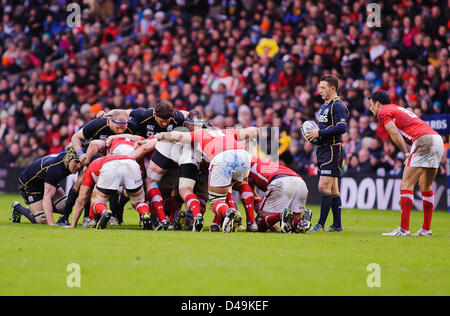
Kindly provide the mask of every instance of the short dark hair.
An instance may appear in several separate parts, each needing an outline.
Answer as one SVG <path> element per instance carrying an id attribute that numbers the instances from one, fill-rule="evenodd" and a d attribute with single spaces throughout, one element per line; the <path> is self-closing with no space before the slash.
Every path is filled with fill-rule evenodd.
<path id="1" fill-rule="evenodd" d="M 201 121 L 205 119 L 204 116 L 203 112 L 202 112 L 198 110 L 190 110 L 187 119 L 194 121 Z"/>
<path id="2" fill-rule="evenodd" d="M 383 105 L 392 103 L 390 96 L 384 91 L 382 90 L 380 90 L 375 92 L 368 97 L 369 100 L 373 100 L 373 102 L 377 102 L 378 101 Z"/>
<path id="3" fill-rule="evenodd" d="M 339 87 L 339 78 L 332 74 L 325 74 L 320 78 L 319 82 L 322 81 L 323 81 L 327 82 L 329 86 L 334 86 L 336 90 L 337 91 Z"/>
<path id="4" fill-rule="evenodd" d="M 160 100 L 155 106 L 155 115 L 159 118 L 167 120 L 173 117 L 173 113 L 174 109 L 173 110 L 173 105 L 170 101 L 166 100 Z"/>

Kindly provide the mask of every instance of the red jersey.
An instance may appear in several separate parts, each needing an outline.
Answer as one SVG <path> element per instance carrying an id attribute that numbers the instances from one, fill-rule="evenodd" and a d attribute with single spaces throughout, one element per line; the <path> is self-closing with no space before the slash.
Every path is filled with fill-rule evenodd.
<path id="1" fill-rule="evenodd" d="M 239 129 L 224 129 L 220 130 L 210 129 L 203 129 L 191 132 L 192 144 L 196 146 L 200 145 L 203 153 L 210 161 L 219 153 L 227 150 L 240 149 L 246 150 L 243 144 L 238 143 L 237 139 L 239 136 Z"/>
<path id="2" fill-rule="evenodd" d="M 134 159 L 130 157 L 125 155 L 110 155 L 100 158 L 98 158 L 93 161 L 89 165 L 84 175 L 82 185 L 86 186 L 93 187 L 94 185 L 97 181 L 100 174 L 100 171 L 104 164 L 108 162 L 113 160 L 126 159 Z"/>
<path id="3" fill-rule="evenodd" d="M 393 121 L 407 144 L 411 145 L 416 139 L 424 135 L 429 134 L 439 134 L 431 128 L 428 124 L 416 116 L 413 112 L 402 107 L 398 106 L 394 104 L 389 104 L 383 106 L 377 114 L 377 118 L 380 124 L 384 127 L 388 122 Z"/>
<path id="4" fill-rule="evenodd" d="M 253 157 L 250 172 L 250 176 L 260 190 L 265 191 L 267 190 L 267 187 L 273 178 L 278 175 L 285 175 L 301 177 L 292 170 L 284 166 L 274 163 L 267 159 Z"/>

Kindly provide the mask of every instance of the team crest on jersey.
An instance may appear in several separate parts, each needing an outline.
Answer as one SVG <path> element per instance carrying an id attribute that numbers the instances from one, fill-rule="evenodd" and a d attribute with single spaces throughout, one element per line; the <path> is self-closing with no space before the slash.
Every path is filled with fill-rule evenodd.
<path id="1" fill-rule="evenodd" d="M 169 132 L 173 130 L 173 125 L 171 124 L 167 126 L 167 131 Z"/>

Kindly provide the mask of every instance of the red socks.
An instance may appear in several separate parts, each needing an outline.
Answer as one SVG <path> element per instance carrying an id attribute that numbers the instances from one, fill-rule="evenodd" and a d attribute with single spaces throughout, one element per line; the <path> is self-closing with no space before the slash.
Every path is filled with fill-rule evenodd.
<path id="1" fill-rule="evenodd" d="M 431 224 L 432 216 L 434 205 L 434 195 L 433 191 L 425 191 L 427 192 L 422 192 L 423 208 L 423 214 L 424 218 L 422 228 L 425 230 L 430 230 L 431 228 Z"/>
<path id="2" fill-rule="evenodd" d="M 160 191 L 159 188 L 153 188 L 149 190 L 148 195 L 148 199 L 150 202 L 152 206 L 156 216 L 157 216 L 160 222 L 164 220 L 166 220 L 166 218 L 163 207 L 163 199 Z"/>
<path id="3" fill-rule="evenodd" d="M 409 231 L 409 227 L 411 208 L 412 210 L 414 196 L 414 192 L 410 190 L 401 190 L 400 200 L 401 212 L 401 226 L 404 230 Z"/>
<path id="4" fill-rule="evenodd" d="M 402 213 L 401 214 L 401 227 L 405 230 L 409 231 L 410 214 L 413 206 L 414 192 L 410 190 L 402 190 L 401 193 L 400 204 Z M 422 192 L 423 212 L 423 216 L 424 216 L 422 228 L 425 230 L 431 230 L 431 222 L 434 205 L 434 195 L 433 191 L 426 191 Z"/>
<path id="5" fill-rule="evenodd" d="M 232 208 L 237 209 L 231 192 L 228 192 L 226 198 L 226 203 L 228 204 L 229 208 Z"/>
<path id="6" fill-rule="evenodd" d="M 281 220 L 281 212 L 261 218 L 258 222 L 258 227 L 260 232 L 264 232 L 265 231 L 274 225 Z"/>
<path id="7" fill-rule="evenodd" d="M 255 198 L 252 190 L 249 184 L 245 183 L 240 186 L 239 191 L 242 203 L 243 203 L 246 212 L 247 222 L 248 223 L 255 222 L 255 208 L 254 206 L 255 202 Z"/>
<path id="8" fill-rule="evenodd" d="M 101 215 L 107 208 L 106 204 L 101 202 L 93 202 L 95 203 L 91 203 L 90 210 L 89 218 L 93 219 L 97 216 L 95 215 Z"/>
<path id="9" fill-rule="evenodd" d="M 149 213 L 149 208 L 148 204 L 144 202 L 139 202 L 141 203 L 138 203 L 136 207 L 136 211 L 141 215 L 146 214 L 144 213 Z"/>
<path id="10" fill-rule="evenodd" d="M 198 198 L 195 194 L 190 194 L 188 195 L 187 195 L 185 200 L 186 208 L 192 211 L 194 219 L 198 214 L 202 214 L 202 210 L 200 202 Z"/>
<path id="11" fill-rule="evenodd" d="M 229 208 L 228 204 L 222 201 L 217 201 L 213 203 L 212 208 L 212 209 L 214 213 L 215 214 L 221 218 L 222 218 L 226 215 L 225 214 L 230 207 Z"/>

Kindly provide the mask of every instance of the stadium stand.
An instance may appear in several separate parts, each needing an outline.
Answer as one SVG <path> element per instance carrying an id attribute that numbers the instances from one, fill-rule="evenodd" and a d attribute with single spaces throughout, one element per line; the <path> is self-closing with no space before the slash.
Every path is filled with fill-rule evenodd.
<path id="1" fill-rule="evenodd" d="M 369 111 L 367 96 L 379 88 L 388 91 L 394 103 L 411 108 L 417 115 L 449 113 L 450 19 L 445 1 L 382 1 L 382 28 L 368 28 L 367 23 L 366 1 L 304 1 L 298 0 L 234 1 L 154 1 L 79 1 L 81 8 L 81 25 L 72 28 L 67 25 L 67 6 L 71 1 L 16 1 L 2 0 L 0 31 L 0 167 L 24 166 L 38 156 L 59 152 L 68 144 L 71 135 L 100 111 L 121 108 L 149 107 L 160 99 L 169 99 L 178 110 L 202 110 L 213 124 L 225 127 L 280 127 L 283 145 L 281 161 L 303 174 L 316 175 L 314 148 L 301 137 L 300 129 L 303 121 L 313 119 L 322 101 L 317 91 L 318 80 L 323 73 L 328 72 L 339 75 L 342 84 L 339 94 L 351 112 L 349 131 L 343 139 L 346 155 L 345 173 L 352 174 L 361 172 L 382 176 L 400 176 L 402 158 L 384 130 L 377 127 Z M 439 174 L 445 175 L 445 154 Z"/>

